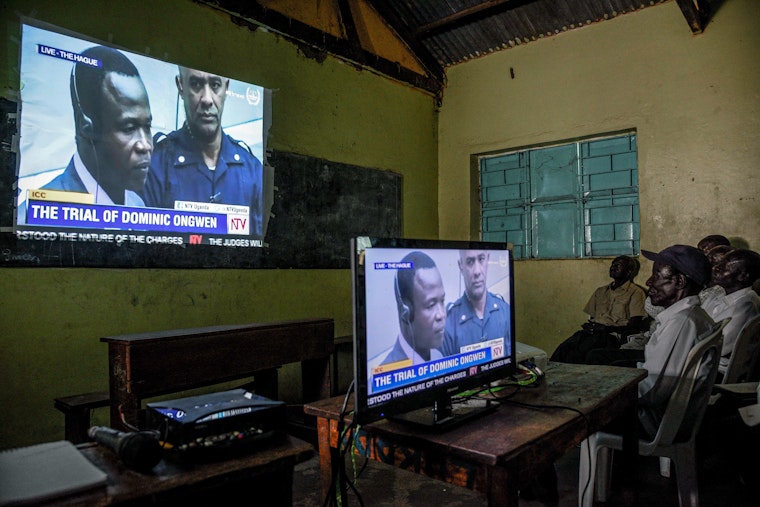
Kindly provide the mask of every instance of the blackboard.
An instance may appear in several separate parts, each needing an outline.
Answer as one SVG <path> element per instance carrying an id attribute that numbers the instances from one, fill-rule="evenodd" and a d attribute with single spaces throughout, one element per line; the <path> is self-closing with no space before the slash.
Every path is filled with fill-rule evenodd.
<path id="1" fill-rule="evenodd" d="M 15 121 L 16 103 L 0 99 L 0 109 L 3 113 L 0 182 L 0 267 L 18 266 L 173 268 L 251 268 L 346 269 L 350 267 L 349 239 L 356 236 L 399 237 L 402 231 L 402 177 L 393 171 L 356 166 L 293 153 L 274 151 L 268 153 L 267 161 L 273 170 L 271 213 L 262 248 L 215 247 L 206 245 L 154 245 L 32 240 L 19 240 L 12 231 L 15 196 L 14 188 L 16 160 L 12 140 L 16 130 Z"/>

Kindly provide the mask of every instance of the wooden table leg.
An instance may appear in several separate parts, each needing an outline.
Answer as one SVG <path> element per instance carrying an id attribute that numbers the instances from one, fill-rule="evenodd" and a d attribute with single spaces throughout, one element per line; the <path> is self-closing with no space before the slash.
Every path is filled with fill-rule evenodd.
<path id="1" fill-rule="evenodd" d="M 488 476 L 487 481 L 487 498 L 489 507 L 517 507 L 519 502 L 518 493 L 518 479 L 519 475 L 515 465 L 509 465 L 507 466 L 498 466 L 490 467 L 487 472 Z"/>
<path id="2" fill-rule="evenodd" d="M 318 446 L 320 469 L 322 488 L 322 497 L 324 501 L 330 491 L 333 471 L 333 449 L 330 443 L 331 439 L 330 430 L 330 422 L 327 418 L 317 417 Z"/>

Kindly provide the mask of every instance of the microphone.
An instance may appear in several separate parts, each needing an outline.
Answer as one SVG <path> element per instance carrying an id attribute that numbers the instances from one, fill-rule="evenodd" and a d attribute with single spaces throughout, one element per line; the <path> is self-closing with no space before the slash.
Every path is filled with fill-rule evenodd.
<path id="1" fill-rule="evenodd" d="M 89 427 L 88 435 L 91 439 L 114 451 L 127 467 L 143 472 L 150 471 L 161 460 L 162 448 L 157 438 L 146 432 L 122 432 L 109 427 L 99 426 Z"/>

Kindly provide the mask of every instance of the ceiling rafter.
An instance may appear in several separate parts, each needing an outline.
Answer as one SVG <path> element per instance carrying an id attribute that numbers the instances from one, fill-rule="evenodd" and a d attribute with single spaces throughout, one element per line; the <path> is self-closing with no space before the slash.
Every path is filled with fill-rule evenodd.
<path id="1" fill-rule="evenodd" d="M 234 22 L 254 28 L 262 26 L 295 42 L 305 55 L 319 60 L 330 54 L 348 61 L 358 67 L 371 69 L 441 97 L 446 80 L 446 68 L 480 56 L 526 43 L 653 6 L 672 2 L 678 5 L 693 34 L 704 32 L 710 18 L 725 0 L 650 0 L 644 3 L 640 0 L 453 0 L 333 0 L 320 6 L 332 9 L 340 24 L 339 33 L 332 27 L 314 28 L 320 26 L 318 18 L 311 25 L 296 2 L 280 2 L 269 0 L 193 0 L 230 15 Z M 398 46 L 380 56 L 374 48 L 364 49 L 368 34 L 360 31 L 367 28 L 362 21 L 362 9 L 372 8 L 384 25 L 382 36 L 394 36 L 404 47 Z M 401 62 L 409 62 L 410 52 L 417 64 L 404 66 Z"/>
<path id="2" fill-rule="evenodd" d="M 212 8 L 230 14 L 233 23 L 248 26 L 252 31 L 262 26 L 291 40 L 304 49 L 304 54 L 319 57 L 323 53 L 341 57 L 362 67 L 368 67 L 388 76 L 439 96 L 442 92 L 444 75 L 442 68 L 439 74 L 422 75 L 399 64 L 365 50 L 359 44 L 358 35 L 354 38 L 349 33 L 347 38 L 337 37 L 272 9 L 267 8 L 254 0 L 193 0 Z M 349 12 L 345 15 L 341 6 L 341 15 L 345 30 L 347 19 L 353 24 L 353 19 L 348 2 L 341 2 Z M 355 25 L 353 31 L 356 34 Z"/>
<path id="3" fill-rule="evenodd" d="M 703 33 L 710 15 L 710 5 L 704 0 L 676 0 L 693 33 Z"/>
<path id="4" fill-rule="evenodd" d="M 421 26 L 414 31 L 415 36 L 421 38 L 430 37 L 443 32 L 452 30 L 464 25 L 532 3 L 538 0 L 487 0 L 479 4 L 466 8 Z"/>
<path id="5" fill-rule="evenodd" d="M 445 79 L 445 73 L 443 68 L 437 60 L 424 45 L 420 43 L 406 24 L 390 6 L 386 0 L 367 0 L 367 2 L 385 21 L 411 50 L 417 57 L 423 66 L 435 79 L 439 80 L 443 83 Z"/>
<path id="6" fill-rule="evenodd" d="M 348 0 L 337 0 L 339 8 L 342 23 L 348 42 L 349 49 L 353 57 L 353 59 L 359 63 L 366 63 L 366 58 L 361 46 L 361 42 L 359 36 L 350 6 Z"/>

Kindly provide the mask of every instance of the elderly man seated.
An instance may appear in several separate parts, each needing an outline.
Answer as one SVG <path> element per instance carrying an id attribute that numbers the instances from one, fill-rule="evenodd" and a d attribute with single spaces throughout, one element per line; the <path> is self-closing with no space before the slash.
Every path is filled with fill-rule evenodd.
<path id="1" fill-rule="evenodd" d="M 739 334 L 745 323 L 760 312 L 760 297 L 752 289 L 752 285 L 760 276 L 760 254 L 751 250 L 741 249 L 734 249 L 725 254 L 722 259 L 712 267 L 712 274 L 711 281 L 716 286 L 722 287 L 722 292 L 710 292 L 705 295 L 701 303 L 702 307 L 714 321 L 718 322 L 728 317 L 732 319 L 723 330 L 723 344 L 719 370 L 719 378 L 724 375 Z"/>
<path id="2" fill-rule="evenodd" d="M 644 289 L 632 282 L 638 271 L 638 263 L 633 257 L 620 256 L 614 259 L 609 269 L 609 276 L 614 280 L 609 284 L 597 288 L 583 309 L 589 316 L 589 320 L 581 326 L 581 329 L 559 345 L 550 358 L 553 361 L 571 363 L 584 363 L 587 353 L 593 349 L 610 347 L 617 348 L 624 342 L 627 335 L 645 329 L 647 314 L 644 307 L 645 297 Z"/>

